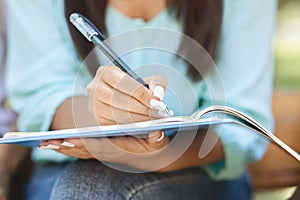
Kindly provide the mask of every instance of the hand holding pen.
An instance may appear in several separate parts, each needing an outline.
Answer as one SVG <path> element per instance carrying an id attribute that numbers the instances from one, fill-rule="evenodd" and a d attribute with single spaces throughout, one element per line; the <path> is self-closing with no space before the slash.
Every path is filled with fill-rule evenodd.
<path id="1" fill-rule="evenodd" d="M 95 77 L 88 87 L 89 95 L 93 95 L 94 102 L 90 102 L 90 106 L 97 117 L 105 124 L 112 124 L 111 118 L 120 123 L 130 123 L 136 121 L 144 121 L 149 120 L 149 116 L 160 118 L 163 117 L 169 117 L 173 115 L 173 112 L 169 110 L 167 106 L 161 101 L 164 96 L 164 89 L 166 86 L 167 81 L 161 76 L 156 76 L 143 80 L 121 59 L 117 56 L 111 48 L 104 43 L 104 37 L 91 22 L 80 14 L 75 13 L 70 16 L 70 20 L 73 24 L 83 35 L 103 52 L 113 63 L 116 67 L 100 67 Z M 144 87 L 140 87 L 141 83 Z M 102 115 L 106 112 L 106 116 Z"/>

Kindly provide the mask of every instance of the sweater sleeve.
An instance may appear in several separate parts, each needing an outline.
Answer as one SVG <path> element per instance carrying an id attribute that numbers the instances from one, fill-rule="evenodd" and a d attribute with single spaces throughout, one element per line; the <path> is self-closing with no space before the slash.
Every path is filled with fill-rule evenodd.
<path id="1" fill-rule="evenodd" d="M 13 107 L 19 114 L 18 125 L 20 131 L 43 131 L 48 130 L 57 107 L 64 101 L 74 95 L 85 95 L 85 86 L 90 78 L 86 69 L 82 67 L 73 46 L 67 27 L 66 21 L 64 15 L 63 1 L 48 1 L 38 0 L 29 2 L 26 0 L 12 0 L 8 2 L 9 11 L 8 46 L 9 47 L 7 77 L 8 96 Z M 85 84 L 75 84 L 79 82 Z"/>

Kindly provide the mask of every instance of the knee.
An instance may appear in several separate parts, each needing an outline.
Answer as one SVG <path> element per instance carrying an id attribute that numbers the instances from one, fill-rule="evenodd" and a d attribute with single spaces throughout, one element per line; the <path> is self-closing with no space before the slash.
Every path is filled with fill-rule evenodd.
<path id="1" fill-rule="evenodd" d="M 85 161 L 81 160 L 76 162 L 72 164 L 68 167 L 66 169 L 56 181 L 52 190 L 50 199 L 54 200 L 71 199 L 92 199 L 91 196 L 86 196 L 94 194 L 90 191 L 95 191 L 95 186 L 98 184 L 96 180 L 93 176 L 95 173 L 95 170 L 100 170 L 99 162 L 91 160 L 87 160 Z M 96 173 L 100 175 L 102 173 Z"/>
<path id="2" fill-rule="evenodd" d="M 178 172 L 170 174 L 158 174 L 152 173 L 136 174 L 132 174 L 115 170 L 104 165 L 97 161 L 80 161 L 76 162 L 66 169 L 58 179 L 56 182 L 52 191 L 51 199 L 55 200 L 68 199 L 78 199 L 82 200 L 87 199 L 106 199 L 125 200 L 129 199 L 133 200 L 140 199 L 162 199 L 166 200 L 170 199 L 174 200 L 179 199 L 199 199 L 199 197 L 205 197 L 202 199 L 209 199 L 212 194 L 212 183 L 204 173 L 199 173 L 199 170 L 188 170 L 184 172 Z"/>

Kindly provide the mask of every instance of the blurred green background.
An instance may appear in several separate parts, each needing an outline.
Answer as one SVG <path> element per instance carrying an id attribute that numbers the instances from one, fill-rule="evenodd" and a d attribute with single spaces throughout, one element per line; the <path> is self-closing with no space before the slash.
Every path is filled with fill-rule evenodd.
<path id="1" fill-rule="evenodd" d="M 281 0 L 279 6 L 278 19 L 277 28 L 274 40 L 275 63 L 276 67 L 275 74 L 275 88 L 280 89 L 289 90 L 300 89 L 300 0 Z"/>

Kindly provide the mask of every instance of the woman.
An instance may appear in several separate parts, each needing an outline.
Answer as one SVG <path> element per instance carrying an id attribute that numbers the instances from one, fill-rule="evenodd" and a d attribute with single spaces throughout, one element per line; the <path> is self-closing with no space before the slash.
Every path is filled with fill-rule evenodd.
<path id="1" fill-rule="evenodd" d="M 10 27 L 11 41 L 11 49 L 8 82 L 12 104 L 20 115 L 18 123 L 21 130 L 50 130 L 99 124 L 110 124 L 125 123 L 163 117 L 156 106 L 165 96 L 164 101 L 177 115 L 190 114 L 213 103 L 225 100 L 216 94 L 210 95 L 210 91 L 218 91 L 216 77 L 218 73 L 221 77 L 222 87 L 226 97 L 226 103 L 252 115 L 268 128 L 272 129 L 272 121 L 270 105 L 272 86 L 272 66 L 271 41 L 277 3 L 273 0 L 265 1 L 238 2 L 234 1 L 171 1 L 157 0 L 137 1 L 110 0 L 106 1 L 65 1 L 65 5 L 60 1 L 43 2 L 10 1 L 12 23 Z M 248 182 L 245 172 L 247 163 L 260 159 L 266 147 L 266 143 L 263 139 L 243 128 L 234 126 L 224 126 L 222 131 L 211 134 L 197 134 L 188 147 L 177 152 L 186 137 L 175 140 L 177 136 L 166 137 L 160 132 L 150 134 L 148 138 L 123 137 L 108 139 L 46 141 L 41 144 L 42 149 L 53 149 L 66 155 L 82 159 L 71 166 L 63 173 L 57 182 L 52 194 L 52 199 L 68 199 L 72 198 L 89 199 L 187 199 L 212 198 L 233 199 L 248 199 L 250 195 Z M 89 55 L 85 67 L 79 67 L 92 48 L 75 31 L 67 26 L 66 19 L 74 11 L 83 13 L 95 23 L 108 37 L 117 36 L 110 41 L 115 50 L 123 47 L 120 41 L 125 41 L 124 59 L 132 66 L 144 66 L 135 70 L 142 75 L 149 84 L 150 89 L 144 88 L 116 67 L 100 67 L 94 76 L 95 69 L 94 55 Z M 206 63 L 210 59 L 204 58 L 202 65 L 210 69 L 194 68 L 183 61 L 178 61 L 178 56 L 183 55 L 187 58 L 195 58 L 194 49 L 173 35 L 171 31 L 185 33 L 199 43 L 216 61 L 218 68 L 211 67 Z M 145 43 L 167 42 L 166 37 L 172 41 L 171 53 L 146 49 L 136 50 L 139 46 L 146 47 Z M 198 155 L 202 141 L 214 141 L 204 157 Z M 185 91 L 181 84 L 188 84 L 190 91 Z M 108 64 L 100 54 L 100 64 Z M 85 88 L 89 81 L 88 98 L 85 94 Z M 88 160 L 96 158 L 106 164 L 101 164 L 93 160 Z M 150 173 L 128 173 L 128 171 L 141 172 L 150 171 Z M 128 31 L 132 36 L 130 40 L 124 31 Z M 176 71 L 171 76 L 167 76 L 171 70 Z M 164 88 L 171 88 L 171 91 L 165 93 Z M 177 76 L 182 78 L 177 85 Z M 172 154 L 179 154 L 174 160 Z M 171 30 L 165 33 L 162 29 Z M 95 78 L 90 82 L 92 74 Z M 167 77 L 161 76 L 159 72 Z"/>

